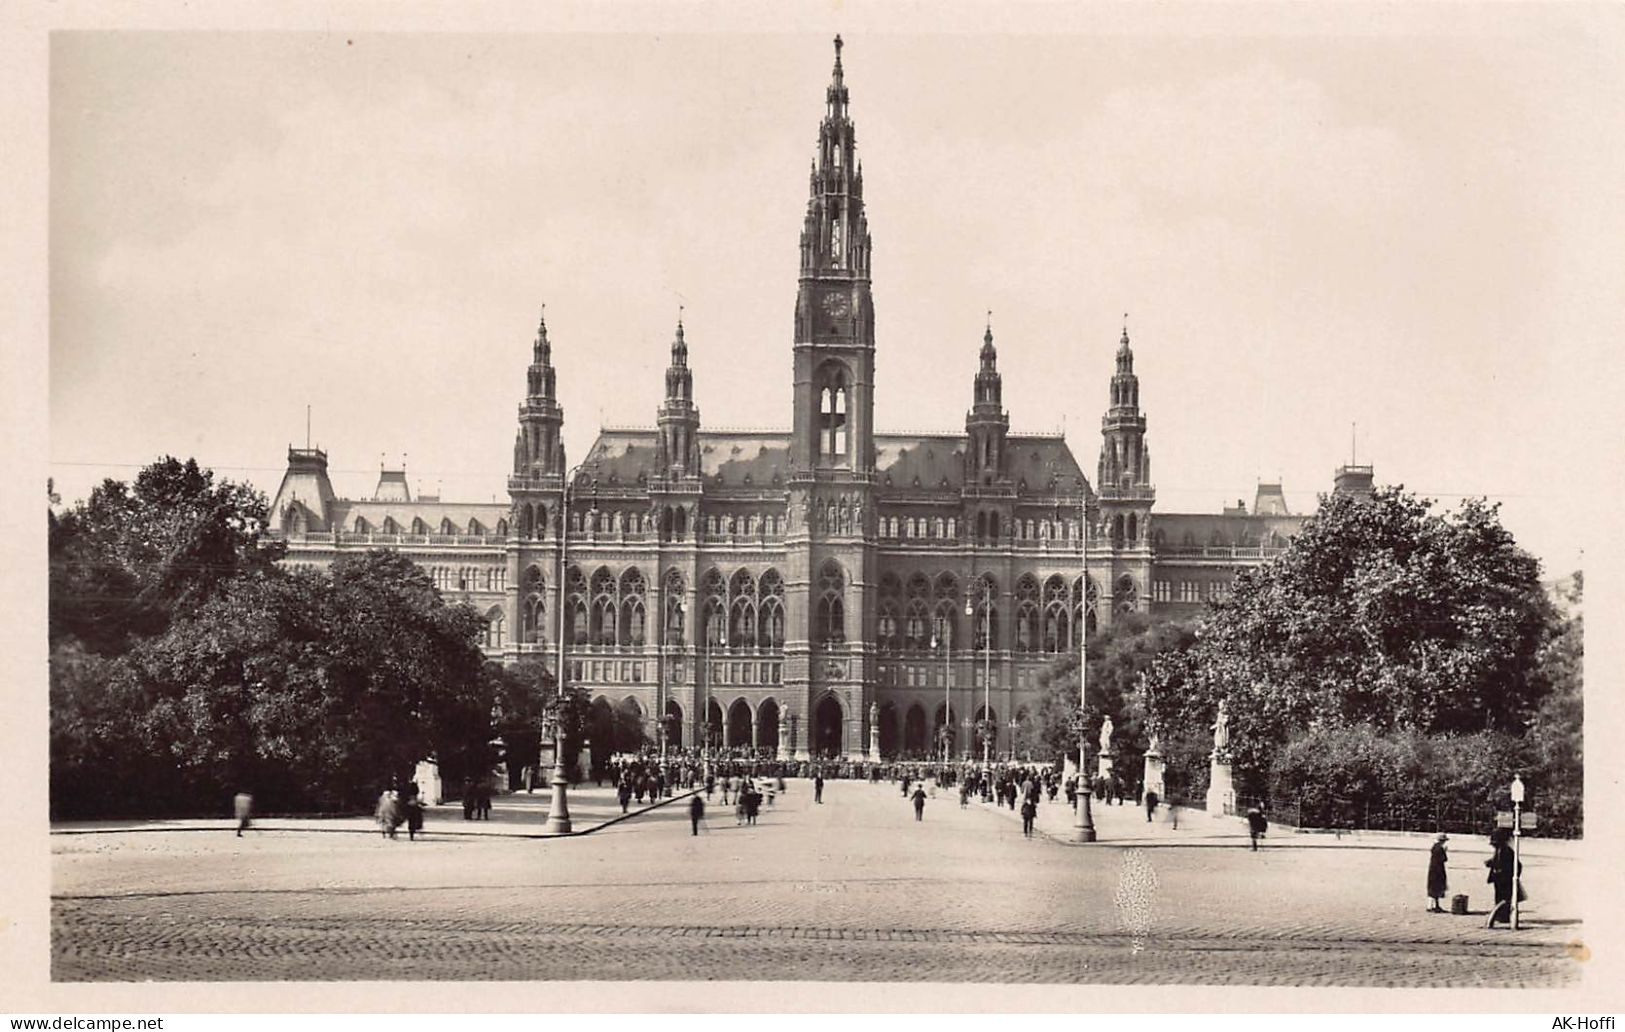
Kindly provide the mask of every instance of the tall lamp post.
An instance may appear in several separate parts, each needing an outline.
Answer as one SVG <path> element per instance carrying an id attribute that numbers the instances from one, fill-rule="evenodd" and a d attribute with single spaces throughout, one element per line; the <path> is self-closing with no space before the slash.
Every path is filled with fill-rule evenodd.
<path id="1" fill-rule="evenodd" d="M 670 628 L 667 620 L 661 619 L 661 640 L 662 661 L 659 682 L 657 686 L 657 731 L 661 766 L 664 767 L 667 759 L 668 720 L 667 709 L 667 669 L 671 663 L 670 638 Z M 683 602 L 679 597 L 671 609 L 680 621 L 685 612 Z"/>
<path id="2" fill-rule="evenodd" d="M 984 579 L 979 581 L 982 596 L 983 614 L 984 688 L 984 707 L 982 720 L 977 723 L 983 728 L 982 741 L 982 765 L 984 772 L 990 769 L 990 737 L 986 730 L 991 726 L 996 734 L 996 725 L 992 725 L 990 702 L 991 682 L 991 601 L 988 582 Z M 967 597 L 966 608 L 966 617 L 974 617 L 973 603 Z"/>
<path id="3" fill-rule="evenodd" d="M 707 754 L 707 771 L 714 769 L 716 752 L 718 747 L 717 739 L 725 732 L 725 722 L 723 727 L 713 731 L 709 720 L 710 706 L 714 700 L 710 664 L 710 658 L 713 644 L 711 640 L 710 628 L 708 624 L 700 630 L 704 636 L 705 644 L 703 664 L 705 668 L 706 701 L 704 723 L 706 730 Z M 717 644 L 726 649 L 727 643 L 726 628 L 719 628 Z"/>
<path id="4" fill-rule="evenodd" d="M 949 634 L 944 620 L 939 614 L 934 622 L 931 646 L 934 650 L 941 646 L 943 654 L 944 672 L 944 710 L 942 753 L 944 768 L 951 762 L 951 753 L 950 744 L 952 723 L 951 714 L 951 666 Z"/>
<path id="5" fill-rule="evenodd" d="M 552 790 L 549 813 L 545 825 L 546 830 L 553 834 L 569 834 L 572 830 L 567 797 L 568 780 L 564 760 L 564 708 L 567 697 L 565 579 L 566 581 L 570 499 L 575 475 L 582 468 L 579 463 L 566 474 L 562 483 L 559 538 L 558 600 L 559 628 L 557 647 L 557 676 L 558 704 L 554 727 L 555 761 L 551 783 Z"/>
<path id="6" fill-rule="evenodd" d="M 1520 775 L 1516 774 L 1510 786 L 1510 796 L 1514 807 L 1513 824 L 1514 864 L 1513 863 L 1514 887 L 1511 905 L 1511 926 L 1514 931 L 1520 929 L 1520 909 L 1519 898 L 1521 891 L 1521 809 L 1526 797 L 1524 784 Z"/>
<path id="7" fill-rule="evenodd" d="M 1075 825 L 1075 840 L 1081 842 L 1095 842 L 1097 837 L 1092 817 L 1089 781 L 1086 770 L 1087 732 L 1082 716 L 1086 704 L 1088 587 L 1087 547 L 1088 529 L 1087 491 L 1080 494 L 1080 565 L 1082 570 L 1080 616 L 1077 630 L 1079 647 L 1080 701 L 1079 718 L 1079 758 L 1077 782 L 1077 811 Z"/>

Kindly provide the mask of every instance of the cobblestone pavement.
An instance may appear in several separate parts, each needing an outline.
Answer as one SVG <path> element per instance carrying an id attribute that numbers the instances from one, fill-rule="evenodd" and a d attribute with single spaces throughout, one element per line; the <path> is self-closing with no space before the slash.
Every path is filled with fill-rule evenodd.
<path id="1" fill-rule="evenodd" d="M 1258 854 L 1223 823 L 1146 832 L 1143 815 L 1125 807 L 1096 812 L 1102 842 L 1085 848 L 1021 834 L 1019 821 L 976 803 L 964 811 L 946 794 L 929 802 L 922 823 L 893 786 L 831 781 L 823 805 L 812 805 L 807 783 L 796 783 L 753 828 L 737 827 L 731 812 L 714 805 L 703 834 L 692 837 L 684 804 L 662 808 L 588 836 L 550 840 L 432 834 L 422 842 L 299 831 L 66 835 L 53 837 L 55 980 L 559 979 L 944 981 L 1427 986 L 1558 986 L 1579 978 L 1578 859 L 1560 849 L 1525 855 L 1529 927 L 1519 932 L 1484 930 L 1483 846 L 1452 842 L 1452 889 L 1472 894 L 1477 917 L 1425 913 L 1426 841 L 1299 843 L 1278 835 Z M 1064 807 L 1045 808 L 1043 826 L 1064 835 Z"/>

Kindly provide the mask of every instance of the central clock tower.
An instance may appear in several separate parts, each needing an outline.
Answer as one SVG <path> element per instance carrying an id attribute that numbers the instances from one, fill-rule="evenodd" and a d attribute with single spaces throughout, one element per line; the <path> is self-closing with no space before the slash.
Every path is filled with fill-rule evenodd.
<path id="1" fill-rule="evenodd" d="M 870 472 L 874 469 L 873 428 L 873 307 L 870 290 L 870 238 L 863 206 L 861 166 L 856 162 L 854 127 L 848 115 L 848 95 L 840 59 L 841 42 L 837 36 L 835 65 L 810 178 L 809 200 L 800 241 L 800 278 L 795 312 L 794 463 L 799 468 Z"/>
<path id="2" fill-rule="evenodd" d="M 794 319 L 794 405 L 787 507 L 786 562 L 787 618 L 785 685 L 789 719 L 798 754 L 861 756 L 869 740 L 867 716 L 874 702 L 875 661 L 870 648 L 874 623 L 873 479 L 876 462 L 873 428 L 874 312 L 870 289 L 871 243 L 864 209 L 862 170 L 855 157 L 855 138 L 841 62 L 841 39 L 836 37 L 834 67 L 809 182 L 809 197 L 800 244 L 799 280 Z"/>

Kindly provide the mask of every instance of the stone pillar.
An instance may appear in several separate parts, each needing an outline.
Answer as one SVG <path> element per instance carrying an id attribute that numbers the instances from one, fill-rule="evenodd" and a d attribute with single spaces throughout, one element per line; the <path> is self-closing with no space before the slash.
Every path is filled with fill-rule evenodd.
<path id="1" fill-rule="evenodd" d="M 1165 768 L 1163 756 L 1157 748 L 1153 747 L 1144 755 L 1144 777 L 1143 792 L 1156 792 L 1160 800 L 1166 797 L 1164 772 Z"/>
<path id="2" fill-rule="evenodd" d="M 1114 767 L 1115 754 L 1109 753 L 1103 753 L 1098 756 L 1097 765 L 1097 777 L 1110 780 Z"/>
<path id="3" fill-rule="evenodd" d="M 878 723 L 871 723 L 869 730 L 869 741 L 868 758 L 872 763 L 880 760 L 880 731 Z"/>
<path id="4" fill-rule="evenodd" d="M 1210 762 L 1210 780 L 1206 798 L 1206 806 L 1209 817 L 1219 817 L 1234 814 L 1236 809 L 1236 801 L 1231 772 L 1231 766 L 1228 758 L 1221 759 L 1219 753 L 1215 751 Z"/>

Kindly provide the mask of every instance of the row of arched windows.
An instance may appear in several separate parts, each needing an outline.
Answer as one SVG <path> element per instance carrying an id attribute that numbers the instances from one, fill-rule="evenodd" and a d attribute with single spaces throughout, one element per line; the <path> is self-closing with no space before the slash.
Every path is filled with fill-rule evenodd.
<path id="1" fill-rule="evenodd" d="M 714 567 L 702 579 L 699 598 L 702 639 L 708 646 L 783 650 L 785 626 L 784 582 L 777 570 L 769 569 L 758 577 L 742 568 L 727 579 Z M 588 577 L 574 564 L 567 569 L 565 584 L 566 640 L 573 645 L 638 648 L 647 644 L 647 587 L 642 571 L 631 566 L 617 576 L 604 566 Z M 668 570 L 663 581 L 665 645 L 682 645 L 686 642 L 683 604 L 686 582 L 680 571 Z M 521 597 L 528 640 L 542 641 L 546 609 L 545 581 L 538 566 L 528 568 Z"/>
<path id="2" fill-rule="evenodd" d="M 359 514 L 352 520 L 351 531 L 357 534 L 369 534 L 373 533 L 456 536 L 460 535 L 479 536 L 489 535 L 506 536 L 509 522 L 505 519 L 498 520 L 494 528 L 488 528 L 477 519 L 472 518 L 465 524 L 454 523 L 448 516 L 433 526 L 421 517 L 414 517 L 409 526 L 404 526 L 392 516 L 386 516 L 376 524 Z"/>
<path id="3" fill-rule="evenodd" d="M 706 646 L 716 648 L 783 650 L 785 630 L 785 591 L 782 576 L 774 569 L 767 570 L 758 578 L 742 567 L 725 581 L 720 571 L 713 567 L 702 577 L 699 603 L 702 608 L 701 631 Z"/>
<path id="4" fill-rule="evenodd" d="M 500 591 L 506 589 L 506 568 L 502 566 L 485 567 L 467 566 L 456 567 L 433 565 L 426 568 L 436 588 L 442 592 L 463 591 Z"/>
<path id="5" fill-rule="evenodd" d="M 902 540 L 957 540 L 959 536 L 959 520 L 955 517 L 908 517 L 880 516 L 878 531 L 882 538 Z M 1009 537 L 1016 541 L 1074 541 L 1077 535 L 1077 521 L 1060 519 L 1016 519 L 1011 524 Z M 974 531 L 977 540 L 997 540 L 1000 534 L 1000 516 L 996 513 L 977 513 Z"/>

